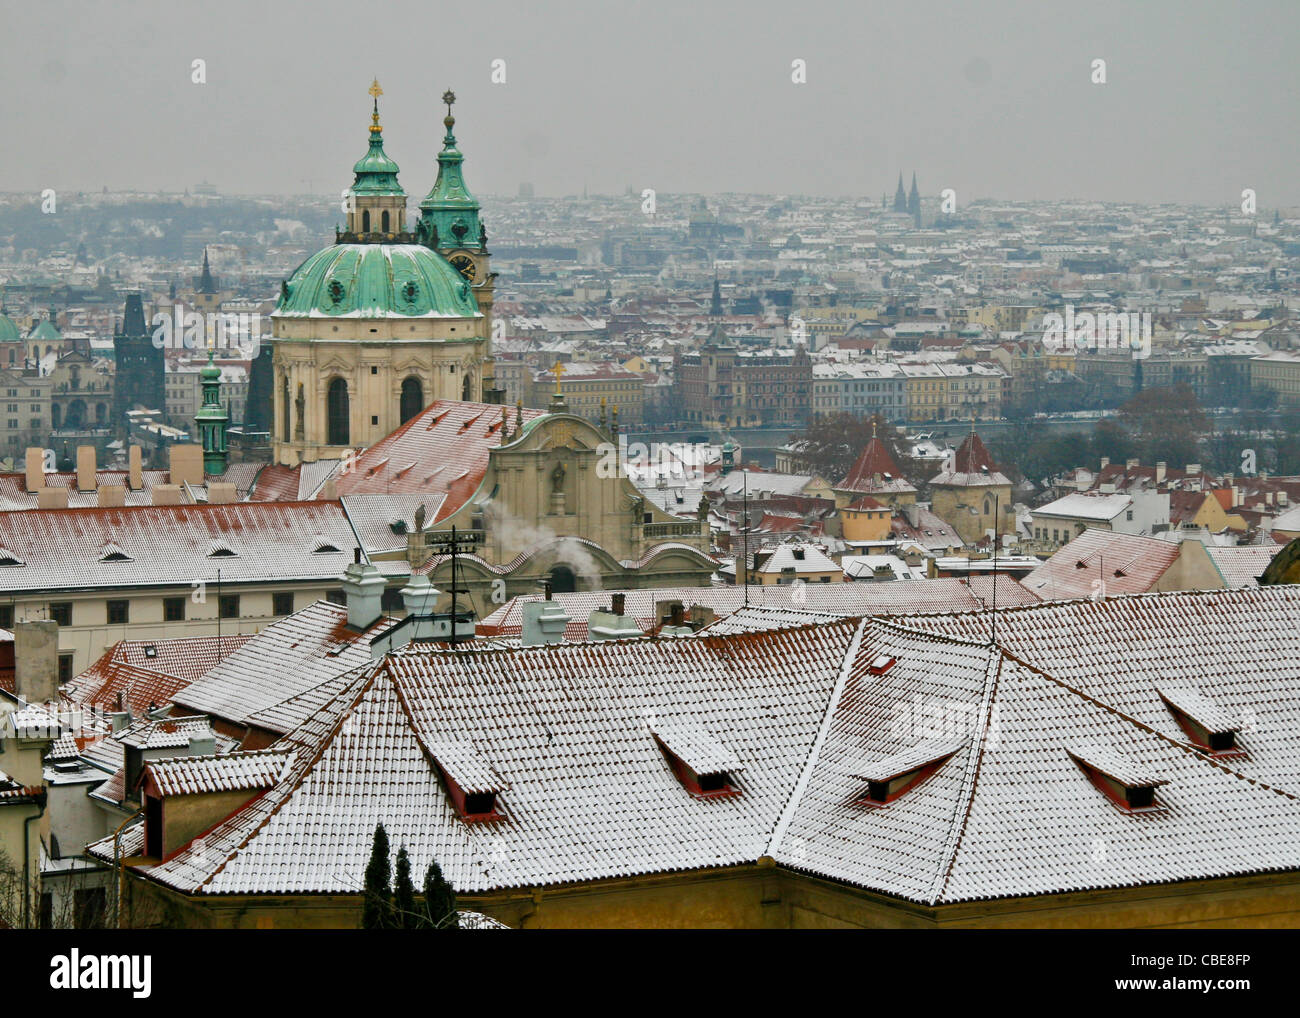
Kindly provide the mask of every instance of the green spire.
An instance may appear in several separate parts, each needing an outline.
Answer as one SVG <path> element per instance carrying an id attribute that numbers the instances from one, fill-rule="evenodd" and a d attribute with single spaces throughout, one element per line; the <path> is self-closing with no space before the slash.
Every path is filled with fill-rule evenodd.
<path id="1" fill-rule="evenodd" d="M 214 362 L 214 352 L 209 349 L 208 362 L 200 371 L 202 395 L 202 404 L 195 419 L 201 438 L 204 454 L 204 469 L 207 474 L 218 475 L 224 474 L 227 466 L 227 438 L 226 429 L 230 418 L 220 399 L 221 370 Z"/>
<path id="2" fill-rule="evenodd" d="M 377 106 L 377 97 L 384 93 L 375 79 L 369 91 L 373 98 L 372 123 L 369 128 L 369 150 L 353 167 L 356 177 L 350 192 L 354 195 L 405 195 L 397 179 L 399 167 L 384 151 L 382 133 Z"/>
<path id="3" fill-rule="evenodd" d="M 455 94 L 449 90 L 442 97 L 448 111 L 443 123 L 446 129 L 443 148 L 438 157 L 439 169 L 433 188 L 420 204 L 421 213 L 417 234 L 423 244 L 441 249 L 455 247 L 482 248 L 484 239 L 479 214 L 480 205 L 465 185 L 462 171 L 463 155 L 458 149 L 453 131 L 455 121 L 450 109 L 455 100 Z"/>

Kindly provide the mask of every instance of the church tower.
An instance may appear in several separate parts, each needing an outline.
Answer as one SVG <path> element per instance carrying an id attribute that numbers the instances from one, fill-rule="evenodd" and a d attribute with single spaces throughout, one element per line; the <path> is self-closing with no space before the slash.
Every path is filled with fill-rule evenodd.
<path id="1" fill-rule="evenodd" d="M 221 370 L 214 362 L 214 352 L 210 349 L 208 355 L 208 363 L 200 371 L 202 404 L 196 415 L 195 421 L 203 450 L 204 466 L 205 473 L 211 475 L 224 474 L 227 466 L 227 430 L 229 415 L 220 398 Z"/>
<path id="2" fill-rule="evenodd" d="M 129 294 L 126 299 L 123 318 L 114 332 L 113 341 L 115 362 L 112 427 L 121 434 L 125 433 L 125 413 L 130 410 L 140 408 L 165 412 L 165 355 L 163 349 L 154 345 L 144 314 L 143 299 L 140 294 Z"/>
<path id="3" fill-rule="evenodd" d="M 912 181 L 911 190 L 907 206 L 907 210 L 919 224 L 921 214 L 920 199 L 916 176 L 914 171 Z M 900 188 L 901 186 L 901 177 L 900 179 Z"/>
<path id="4" fill-rule="evenodd" d="M 900 170 L 897 188 L 893 205 L 893 211 L 900 213 L 907 211 L 907 197 L 904 188 L 902 172 Z"/>
<path id="5" fill-rule="evenodd" d="M 492 279 L 478 204 L 464 184 L 450 109 L 455 96 L 447 92 L 446 134 L 436 183 L 424 203 L 414 232 L 407 225 L 405 192 L 398 181 L 398 166 L 385 152 L 377 101 L 382 92 L 376 80 L 369 91 L 373 99 L 366 154 L 353 167 L 355 179 L 347 194 L 345 227 L 336 231 L 335 243 L 310 257 L 284 282 L 272 322 L 273 459 L 285 465 L 344 457 L 350 449 L 373 445 L 436 400 L 499 401 L 492 379 L 491 334 Z"/>

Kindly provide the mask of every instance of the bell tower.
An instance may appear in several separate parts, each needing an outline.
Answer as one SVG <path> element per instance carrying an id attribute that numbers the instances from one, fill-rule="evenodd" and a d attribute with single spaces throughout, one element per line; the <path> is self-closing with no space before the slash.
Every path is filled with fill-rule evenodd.
<path id="1" fill-rule="evenodd" d="M 347 193 L 345 233 L 338 236 L 339 242 L 384 243 L 407 243 L 412 239 L 406 230 L 406 212 L 407 196 L 396 178 L 400 167 L 384 152 L 382 128 L 379 119 L 377 100 L 384 93 L 376 78 L 368 90 L 373 99 L 372 122 L 369 128 L 369 145 L 367 153 L 354 166 L 355 181 Z"/>
<path id="2" fill-rule="evenodd" d="M 489 321 L 489 338 L 492 334 L 491 327 L 495 274 L 491 272 L 486 229 L 480 217 L 480 205 L 465 183 L 462 166 L 464 159 L 453 132 L 455 120 L 451 109 L 457 97 L 449 88 L 441 97 L 447 108 L 443 146 L 438 156 L 438 172 L 433 187 L 420 204 L 420 214 L 415 231 L 416 241 L 442 255 L 469 284 L 480 311 Z M 505 391 L 495 388 L 491 356 L 485 364 L 481 394 L 474 397 L 490 403 L 501 403 Z"/>

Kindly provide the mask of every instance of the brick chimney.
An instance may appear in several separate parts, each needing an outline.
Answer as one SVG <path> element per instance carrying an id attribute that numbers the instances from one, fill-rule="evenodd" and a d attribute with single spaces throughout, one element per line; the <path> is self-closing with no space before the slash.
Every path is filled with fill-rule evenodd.
<path id="1" fill-rule="evenodd" d="M 97 491 L 97 504 L 99 508 L 120 507 L 125 506 L 125 487 L 121 485 L 101 485 Z"/>
<path id="2" fill-rule="evenodd" d="M 67 509 L 69 499 L 69 491 L 65 486 L 56 488 L 45 488 L 37 491 L 38 498 L 36 506 L 40 509 Z"/>

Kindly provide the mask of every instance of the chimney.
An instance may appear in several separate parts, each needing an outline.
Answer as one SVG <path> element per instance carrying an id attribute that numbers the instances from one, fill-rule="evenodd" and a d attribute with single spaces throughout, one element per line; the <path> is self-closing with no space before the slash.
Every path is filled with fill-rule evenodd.
<path id="1" fill-rule="evenodd" d="M 356 630 L 366 630 L 382 616 L 382 596 L 387 582 L 374 564 L 354 562 L 348 565 L 342 577 L 342 587 L 346 598 L 348 625 Z"/>
<path id="2" fill-rule="evenodd" d="M 1186 473 L 1189 475 L 1198 475 L 1201 471 L 1201 464 L 1197 463 L 1189 463 L 1186 467 Z"/>
<path id="3" fill-rule="evenodd" d="M 152 490 L 152 504 L 156 506 L 172 506 L 181 504 L 181 491 L 179 486 L 175 484 L 155 484 Z"/>
<path id="4" fill-rule="evenodd" d="M 110 714 L 111 730 L 115 734 L 124 730 L 132 723 L 132 717 L 129 711 L 120 709 Z"/>
<path id="5" fill-rule="evenodd" d="M 331 477 L 325 481 L 315 499 L 331 501 L 338 500 L 337 482 L 335 478 Z"/>
<path id="6" fill-rule="evenodd" d="M 1100 469 L 1102 470 L 1106 469 L 1109 465 L 1110 461 L 1109 457 L 1102 456 L 1100 460 Z"/>
<path id="7" fill-rule="evenodd" d="M 37 505 L 38 509 L 64 509 L 68 508 L 69 492 L 66 487 L 40 489 L 37 493 L 38 497 Z"/>
<path id="8" fill-rule="evenodd" d="M 130 445 L 128 451 L 128 485 L 131 491 L 140 491 L 143 487 L 142 452 L 140 445 Z"/>
<path id="9" fill-rule="evenodd" d="M 1158 485 L 1165 481 L 1167 470 L 1167 465 L 1165 461 L 1156 462 L 1155 473 L 1155 480 Z"/>
<path id="10" fill-rule="evenodd" d="M 44 703 L 55 699 L 58 691 L 58 678 L 59 626 L 55 620 L 18 621 L 14 626 L 15 692 L 30 703 Z"/>
<path id="11" fill-rule="evenodd" d="M 96 489 L 96 455 L 94 446 L 78 446 L 76 454 L 76 480 L 78 492 L 88 492 Z"/>
<path id="12" fill-rule="evenodd" d="M 208 504 L 230 504 L 236 502 L 236 485 L 231 482 L 210 482 L 207 487 Z"/>
<path id="13" fill-rule="evenodd" d="M 169 468 L 169 482 L 174 485 L 190 484 L 202 485 L 205 480 L 202 445 L 194 444 L 173 444 L 168 446 Z"/>
<path id="14" fill-rule="evenodd" d="M 97 504 L 99 508 L 120 507 L 125 506 L 125 487 L 121 485 L 101 485 L 97 491 Z"/>
<path id="15" fill-rule="evenodd" d="M 188 743 L 188 756 L 207 756 L 216 754 L 216 745 L 214 733 L 209 729 L 205 734 L 191 736 Z"/>
<path id="16" fill-rule="evenodd" d="M 45 485 L 44 474 L 44 454 L 43 449 L 36 447 L 27 447 L 25 454 L 25 487 L 28 492 L 38 492 L 44 489 Z"/>
<path id="17" fill-rule="evenodd" d="M 562 643 L 570 618 L 561 605 L 550 599 L 525 601 L 522 605 L 522 622 L 521 645 L 526 647 Z"/>
<path id="18" fill-rule="evenodd" d="M 1140 462 L 1138 458 L 1131 458 L 1126 461 L 1126 470 L 1130 471 L 1138 467 Z"/>
<path id="19" fill-rule="evenodd" d="M 611 611 L 614 615 L 623 616 L 625 608 L 625 594 L 620 592 L 611 594 Z"/>
<path id="20" fill-rule="evenodd" d="M 696 604 L 691 607 L 690 614 L 690 626 L 695 632 L 716 621 L 716 612 L 711 606 Z"/>
<path id="21" fill-rule="evenodd" d="M 1284 490 L 1279 490 L 1276 494 L 1276 498 L 1278 506 L 1285 507 L 1289 505 L 1289 494 Z"/>
<path id="22" fill-rule="evenodd" d="M 409 616 L 433 616 L 440 591 L 431 584 L 427 575 L 418 574 L 410 576 L 406 586 L 401 589 L 400 593 L 403 599 L 404 607 Z"/>

